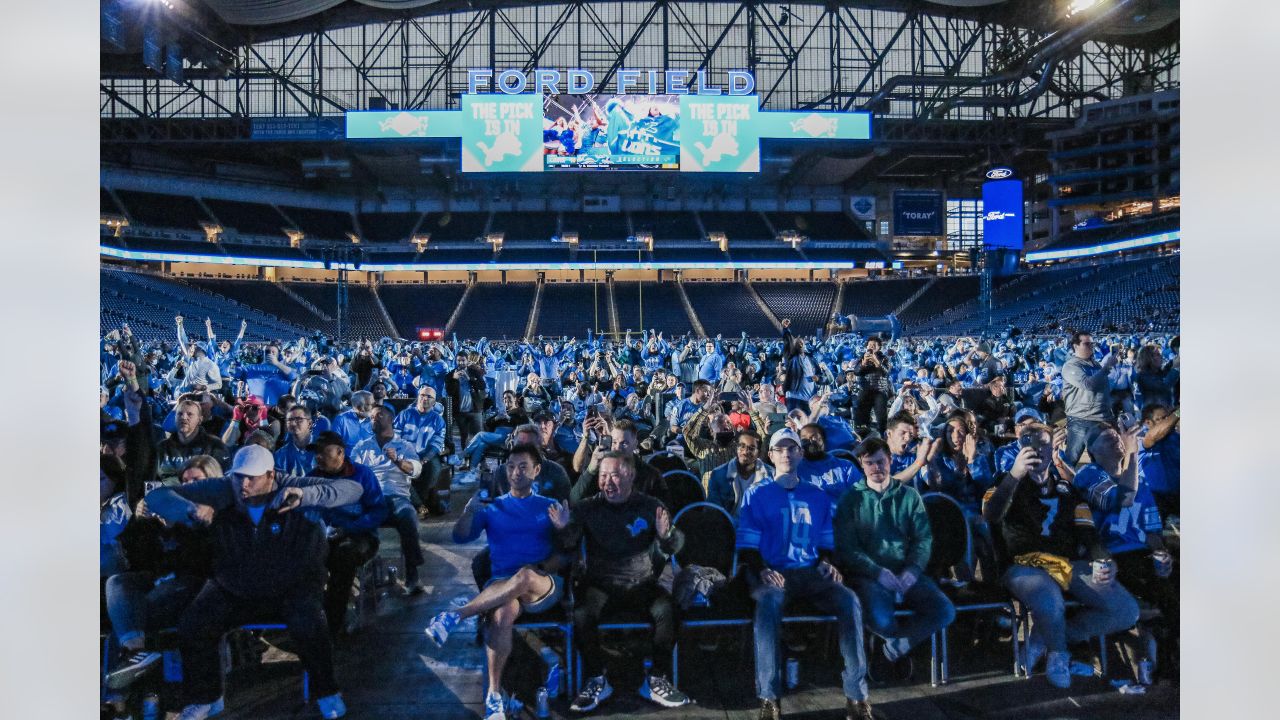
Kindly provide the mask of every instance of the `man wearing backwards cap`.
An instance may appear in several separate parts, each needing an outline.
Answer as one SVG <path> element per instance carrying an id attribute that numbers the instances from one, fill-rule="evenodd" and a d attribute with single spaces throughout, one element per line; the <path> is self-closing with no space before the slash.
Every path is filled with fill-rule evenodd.
<path id="1" fill-rule="evenodd" d="M 1011 469 L 1020 449 L 1017 442 L 1011 442 L 996 450 L 996 470 L 998 474 L 1007 472 Z M 1031 423 L 1044 423 L 1044 417 L 1037 409 L 1025 407 L 1018 410 L 1014 415 L 1014 435 L 1018 434 L 1020 428 Z"/>
<path id="2" fill-rule="evenodd" d="M 363 489 L 353 480 L 306 477 L 276 478 L 273 455 L 260 445 L 248 445 L 236 453 L 228 476 L 152 490 L 145 498 L 149 510 L 169 523 L 211 525 L 214 539 L 214 572 L 179 622 L 179 644 L 183 660 L 184 693 L 188 704 L 181 715 L 182 719 L 200 720 L 223 711 L 223 689 L 217 649 L 221 636 L 230 629 L 254 619 L 277 618 L 284 620 L 317 693 L 319 707 L 325 719 L 345 716 L 345 707 L 334 676 L 332 650 L 321 603 L 327 546 L 324 529 L 296 509 L 303 507 L 336 507 L 358 502 Z"/>
<path id="3" fill-rule="evenodd" d="M 822 612 L 833 614 L 838 618 L 840 650 L 844 660 L 843 689 L 847 699 L 846 718 L 868 720 L 873 717 L 867 691 L 860 603 L 854 593 L 843 585 L 841 574 L 833 565 L 834 539 L 831 500 L 823 490 L 810 483 L 802 482 L 796 472 L 801 456 L 800 438 L 789 428 L 774 433 L 769 442 L 769 455 L 777 472 L 772 481 L 761 482 L 749 488 L 739 512 L 736 544 L 756 606 L 754 620 L 756 682 L 757 696 L 762 700 L 761 717 L 774 720 L 781 717 L 779 696 L 778 639 L 783 611 L 788 602 L 805 598 Z"/>

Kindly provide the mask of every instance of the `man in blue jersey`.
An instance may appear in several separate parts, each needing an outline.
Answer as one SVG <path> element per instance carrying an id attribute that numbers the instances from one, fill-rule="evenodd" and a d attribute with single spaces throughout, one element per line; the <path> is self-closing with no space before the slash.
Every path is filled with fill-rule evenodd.
<path id="1" fill-rule="evenodd" d="M 282 362 L 279 357 L 279 347 L 273 343 L 263 351 L 263 363 L 242 365 L 237 375 L 238 379 L 245 380 L 247 393 L 260 397 L 267 406 L 274 405 L 281 395 L 289 393 L 293 381 L 297 374 L 295 370 Z"/>
<path id="2" fill-rule="evenodd" d="M 478 493 L 471 498 L 453 528 L 453 541 L 460 543 L 472 542 L 485 532 L 489 543 L 491 576 L 477 596 L 455 611 L 442 612 L 433 618 L 425 631 L 428 637 L 442 647 L 453 628 L 465 618 L 487 615 L 485 641 L 488 664 L 488 690 L 485 700 L 485 720 L 506 720 L 505 703 L 501 688 L 502 674 L 511 652 L 513 624 L 521 615 L 545 612 L 558 604 L 563 594 L 563 580 L 558 573 L 564 565 L 555 533 L 568 522 L 568 508 L 534 492 L 533 486 L 542 469 L 542 453 L 534 444 L 520 444 L 510 449 L 505 464 L 510 491 L 496 498 L 485 498 Z"/>
<path id="3" fill-rule="evenodd" d="M 412 485 L 423 509 L 439 515 L 447 512 L 447 506 L 439 492 L 448 487 L 438 487 L 447 481 L 440 458 L 446 438 L 447 431 L 442 407 L 437 403 L 438 392 L 432 385 L 425 385 L 418 389 L 415 403 L 399 413 L 394 423 L 394 427 L 401 438 L 413 445 L 422 464 L 422 469 Z"/>
<path id="4" fill-rule="evenodd" d="M 1138 427 L 1123 433 L 1110 428 L 1104 430 L 1088 448 L 1093 462 L 1079 469 L 1073 480 L 1074 485 L 1087 499 L 1100 535 L 1117 566 L 1118 574 L 1135 597 L 1150 602 L 1160 610 L 1167 627 L 1173 629 L 1170 639 L 1176 643 L 1180 607 L 1177 580 L 1170 577 L 1174 570 L 1174 558 L 1165 546 L 1162 535 L 1163 523 L 1154 497 L 1140 470 Z M 1136 676 L 1141 684 L 1151 684 L 1156 659 L 1150 655 L 1147 630 L 1140 627 L 1122 640 L 1130 649 Z M 1136 487 L 1131 490 L 1125 484 L 1136 481 Z"/>
<path id="5" fill-rule="evenodd" d="M 286 439 L 274 455 L 277 475 L 283 477 L 301 477 L 306 475 L 314 465 L 315 454 L 309 446 L 313 441 L 313 419 L 311 410 L 306 405 L 296 404 L 286 413 L 285 423 Z"/>
<path id="6" fill-rule="evenodd" d="M 822 426 L 811 422 L 800 429 L 799 435 L 803 456 L 795 471 L 802 481 L 810 483 L 823 490 L 830 497 L 833 508 L 845 491 L 862 479 L 862 473 L 852 462 L 826 452 L 826 434 Z"/>
<path id="7" fill-rule="evenodd" d="M 370 422 L 370 413 L 374 405 L 372 393 L 362 390 L 352 394 L 350 400 L 350 408 L 335 417 L 332 424 L 332 430 L 341 436 L 346 444 L 348 452 L 363 440 L 373 435 Z"/>
<path id="8" fill-rule="evenodd" d="M 762 700 L 761 719 L 776 720 L 781 717 L 780 693 L 782 677 L 778 667 L 778 645 L 783 609 L 792 601 L 804 599 L 838 618 L 840 650 L 844 660 L 843 689 L 847 699 L 846 718 L 873 719 L 867 691 L 860 603 L 854 593 L 842 585 L 842 576 L 834 565 L 834 540 L 831 498 L 814 484 L 803 482 L 796 471 L 801 455 L 800 438 L 788 428 L 775 432 L 770 441 L 770 457 L 777 472 L 773 480 L 750 487 L 739 512 L 736 544 L 755 606 L 754 621 L 756 682 L 757 696 Z"/>
<path id="9" fill-rule="evenodd" d="M 1139 451 L 1141 471 L 1153 494 L 1163 516 L 1167 517 L 1179 515 L 1180 479 L 1180 435 L 1178 428 L 1181 414 L 1160 403 L 1147 403 L 1142 410 L 1143 429 Z"/>

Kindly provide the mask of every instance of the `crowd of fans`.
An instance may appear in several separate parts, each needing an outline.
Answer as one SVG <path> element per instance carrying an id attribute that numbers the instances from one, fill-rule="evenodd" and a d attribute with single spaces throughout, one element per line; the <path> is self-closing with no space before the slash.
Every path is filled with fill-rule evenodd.
<path id="1" fill-rule="evenodd" d="M 346 714 L 331 656 L 347 629 L 353 578 L 379 550 L 379 527 L 393 527 L 401 540 L 404 594 L 422 594 L 419 521 L 452 512 L 450 488 L 480 486 L 456 515 L 454 541 L 488 540 L 474 566 L 478 593 L 463 606 L 434 617 L 425 633 L 440 646 L 464 618 L 481 617 L 488 662 L 487 720 L 505 720 L 509 702 L 502 685 L 516 620 L 568 605 L 585 682 L 569 708 L 589 713 L 614 693 L 598 626 L 619 613 L 639 615 L 653 627 L 643 638 L 641 696 L 667 708 L 691 702 L 669 678 L 678 619 L 690 603 L 713 606 L 733 596 L 749 602 L 761 718 L 782 716 L 781 619 L 799 605 L 836 616 L 848 718 L 870 718 L 868 663 L 908 664 L 911 649 L 954 621 L 956 594 L 977 585 L 1000 589 L 1030 612 L 1031 628 L 1020 662 L 1031 673 L 1043 661 L 1048 683 L 1070 686 L 1072 647 L 1103 634 L 1121 639 L 1138 687 L 1176 674 L 1178 598 L 1174 558 L 1179 488 L 1178 338 L 1165 336 L 1029 337 L 1013 332 L 981 338 L 796 337 L 784 319 L 781 338 L 665 338 L 662 332 L 495 343 L 483 338 L 430 343 L 367 339 L 340 342 L 319 335 L 250 346 L 237 339 L 192 338 L 178 316 L 175 342 L 139 343 L 126 325 L 101 339 L 101 572 L 104 622 L 121 650 L 109 662 L 104 684 L 115 697 L 144 685 L 174 629 L 182 664 L 184 720 L 215 716 L 224 706 L 217 646 L 225 632 L 250 621 L 285 624 L 327 719 Z M 684 534 L 673 519 L 690 498 L 673 466 L 702 480 L 696 495 L 723 509 L 736 528 L 737 576 L 695 578 L 698 593 L 673 593 L 669 556 L 702 539 Z M 925 500 L 934 493 L 954 500 L 972 538 L 959 562 L 940 569 Z M 875 638 L 868 658 L 863 627 Z"/>

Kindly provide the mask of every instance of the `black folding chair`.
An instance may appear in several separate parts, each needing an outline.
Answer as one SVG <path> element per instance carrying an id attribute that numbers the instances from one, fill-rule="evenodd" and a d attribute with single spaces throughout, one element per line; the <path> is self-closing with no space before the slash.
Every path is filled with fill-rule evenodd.
<path id="1" fill-rule="evenodd" d="M 1005 612 L 1017 622 L 1014 605 L 1004 587 L 971 582 L 966 589 L 965 600 L 958 601 L 953 588 L 942 580 L 949 570 L 972 556 L 972 538 L 967 519 L 962 508 L 952 497 L 940 492 L 930 492 L 922 495 L 933 536 L 932 553 L 925 571 L 952 600 L 956 613 Z M 934 642 L 941 645 L 940 657 L 935 651 L 934 686 L 949 682 L 949 652 L 946 627 Z M 1015 628 L 1013 640 L 1014 674 L 1018 675 L 1019 639 Z"/>
<path id="2" fill-rule="evenodd" d="M 670 503 L 669 511 L 677 514 L 686 507 L 706 500 L 706 493 L 701 482 L 693 473 L 686 470 L 669 470 L 662 475 L 667 486 Z"/>
<path id="3" fill-rule="evenodd" d="M 664 474 L 670 471 L 677 470 L 688 471 L 689 467 L 681 457 L 667 451 L 658 451 L 644 458 L 647 463 Z"/>
<path id="4" fill-rule="evenodd" d="M 670 559 L 674 570 L 693 565 L 715 568 L 731 581 L 721 593 L 717 593 L 709 607 L 695 607 L 683 612 L 680 629 L 751 626 L 752 618 L 748 599 L 732 592 L 737 586 L 733 581 L 737 572 L 736 530 L 733 518 L 721 506 L 702 500 L 686 506 L 675 515 L 673 523 L 685 536 L 684 546 Z M 679 644 L 678 637 L 672 653 L 673 686 L 679 687 Z"/>

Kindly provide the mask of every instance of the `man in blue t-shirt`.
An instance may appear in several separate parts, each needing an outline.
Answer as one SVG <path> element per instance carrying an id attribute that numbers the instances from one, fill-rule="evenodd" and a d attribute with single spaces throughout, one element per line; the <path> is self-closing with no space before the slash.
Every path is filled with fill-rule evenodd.
<path id="1" fill-rule="evenodd" d="M 833 509 L 847 490 L 863 478 L 862 472 L 851 461 L 832 455 L 826 451 L 826 434 L 824 429 L 815 422 L 802 426 L 799 435 L 803 456 L 796 469 L 801 481 L 810 483 L 823 490 L 830 498 Z"/>
<path id="2" fill-rule="evenodd" d="M 542 453 L 535 445 L 515 445 L 508 453 L 505 465 L 510 491 L 494 500 L 479 492 L 468 502 L 453 529 L 453 540 L 459 543 L 473 542 L 484 531 L 488 536 L 492 577 L 477 596 L 455 611 L 442 612 L 433 618 L 425 631 L 428 637 L 442 647 L 453 628 L 464 619 L 481 615 L 489 616 L 484 639 L 488 661 L 488 690 L 485 700 L 485 719 L 506 718 L 500 680 L 511 651 L 513 624 L 520 615 L 541 613 L 557 605 L 563 593 L 563 579 L 557 574 L 564 560 L 557 551 L 556 532 L 568 519 L 568 508 L 533 492 L 533 485 L 542 469 Z"/>
<path id="3" fill-rule="evenodd" d="M 781 683 L 778 661 L 778 639 L 784 607 L 791 601 L 803 599 L 838 618 L 840 650 L 844 660 L 843 689 L 847 699 L 846 716 L 868 720 L 873 718 L 868 697 L 860 604 L 855 594 L 842 584 L 842 576 L 834 566 L 834 539 L 831 498 L 814 484 L 803 482 L 796 471 L 801 455 L 800 439 L 793 430 L 783 429 L 771 436 L 769 453 L 777 474 L 772 481 L 758 483 L 749 489 L 739 512 L 736 543 L 755 605 L 754 634 L 757 696 L 762 700 L 761 717 L 778 718 L 781 714 L 779 695 Z"/>
<path id="4" fill-rule="evenodd" d="M 1142 474 L 1150 488 L 1163 516 L 1175 516 L 1179 514 L 1180 478 L 1180 435 L 1178 428 L 1181 414 L 1160 403 L 1148 403 L 1143 407 L 1142 414 L 1143 431 L 1140 435 L 1139 458 Z"/>

